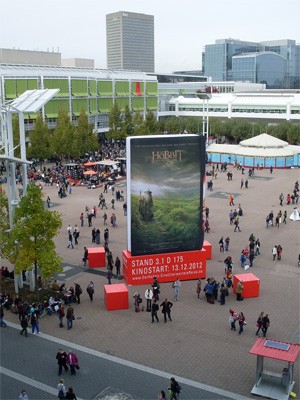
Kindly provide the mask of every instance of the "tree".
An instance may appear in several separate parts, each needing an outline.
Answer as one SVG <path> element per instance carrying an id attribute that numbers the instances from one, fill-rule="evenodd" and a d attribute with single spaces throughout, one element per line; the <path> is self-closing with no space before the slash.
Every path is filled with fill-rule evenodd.
<path id="1" fill-rule="evenodd" d="M 52 154 L 56 155 L 59 157 L 70 156 L 77 151 L 74 148 L 75 136 L 74 131 L 74 127 L 70 120 L 68 113 L 64 110 L 60 110 L 58 114 L 57 122 L 56 127 L 50 141 L 51 145 L 51 150 Z"/>
<path id="2" fill-rule="evenodd" d="M 117 140 L 121 138 L 123 134 L 121 131 L 122 125 L 121 113 L 117 103 L 115 101 L 109 113 L 109 129 L 108 136 L 112 138 Z"/>
<path id="3" fill-rule="evenodd" d="M 93 131 L 93 126 L 88 123 L 88 118 L 84 110 L 81 110 L 78 120 L 78 125 L 76 131 L 76 141 L 78 145 L 78 156 L 84 155 L 86 153 L 90 151 L 94 151 L 99 148 L 97 135 Z"/>
<path id="4" fill-rule="evenodd" d="M 32 158 L 41 159 L 43 160 L 48 158 L 51 154 L 50 145 L 50 135 L 47 123 L 44 122 L 41 115 L 39 113 L 35 121 L 34 127 L 29 133 L 29 137 L 30 145 L 28 148 L 28 156 Z"/>
<path id="5" fill-rule="evenodd" d="M 300 141 L 300 125 L 298 124 L 291 124 L 290 128 L 288 132 L 288 142 L 291 144 L 295 145 L 299 145 Z"/>
<path id="6" fill-rule="evenodd" d="M 35 285 L 36 292 L 38 288 L 37 281 L 37 270 L 39 267 L 42 278 L 50 278 L 57 272 L 62 272 L 61 258 L 56 255 L 54 239 L 62 225 L 62 218 L 58 212 L 46 210 L 42 191 L 34 183 L 30 183 L 27 187 L 27 191 L 16 208 L 13 220 L 13 227 L 10 232 L 8 241 L 5 251 L 6 257 L 15 264 L 15 273 L 18 274 L 23 270 L 32 270 L 34 267 Z"/>
<path id="7" fill-rule="evenodd" d="M 137 136 L 141 136 L 146 134 L 146 131 L 142 114 L 140 113 L 137 109 L 133 115 L 133 135 Z"/>
<path id="8" fill-rule="evenodd" d="M 133 133 L 133 118 L 128 105 L 126 105 L 125 108 L 124 114 L 122 128 L 123 133 L 124 131 L 124 136 L 131 136 Z"/>
<path id="9" fill-rule="evenodd" d="M 158 125 L 156 120 L 152 111 L 148 110 L 147 111 L 145 122 L 145 126 L 146 132 L 148 135 L 153 135 L 158 133 Z"/>

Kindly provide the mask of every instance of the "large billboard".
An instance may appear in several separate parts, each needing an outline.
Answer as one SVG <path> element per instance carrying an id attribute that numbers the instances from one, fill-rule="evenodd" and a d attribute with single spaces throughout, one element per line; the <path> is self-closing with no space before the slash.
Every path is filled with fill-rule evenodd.
<path id="1" fill-rule="evenodd" d="M 165 135 L 161 136 L 127 137 L 127 191 L 128 213 L 127 234 L 128 250 L 134 256 L 199 250 L 202 248 L 203 240 L 202 217 L 203 178 L 205 161 L 205 144 L 204 137 L 196 135 Z"/>

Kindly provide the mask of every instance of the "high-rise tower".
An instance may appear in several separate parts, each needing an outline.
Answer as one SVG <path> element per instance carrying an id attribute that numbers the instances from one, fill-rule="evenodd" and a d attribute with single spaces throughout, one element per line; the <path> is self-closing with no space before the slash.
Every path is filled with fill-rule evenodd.
<path id="1" fill-rule="evenodd" d="M 106 15 L 106 32 L 107 54 L 107 69 L 138 70 L 145 72 L 154 72 L 154 16 L 150 15 L 135 13 L 121 11 Z"/>

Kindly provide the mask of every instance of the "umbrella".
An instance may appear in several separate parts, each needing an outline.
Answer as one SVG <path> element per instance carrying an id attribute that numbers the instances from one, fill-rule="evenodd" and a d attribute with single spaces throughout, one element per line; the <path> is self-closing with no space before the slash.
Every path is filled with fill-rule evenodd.
<path id="1" fill-rule="evenodd" d="M 95 165 L 95 163 L 93 162 L 88 162 L 83 165 L 86 167 L 90 167 Z"/>
<path id="2" fill-rule="evenodd" d="M 97 175 L 97 172 L 90 170 L 86 171 L 84 171 L 83 174 L 86 175 Z"/>

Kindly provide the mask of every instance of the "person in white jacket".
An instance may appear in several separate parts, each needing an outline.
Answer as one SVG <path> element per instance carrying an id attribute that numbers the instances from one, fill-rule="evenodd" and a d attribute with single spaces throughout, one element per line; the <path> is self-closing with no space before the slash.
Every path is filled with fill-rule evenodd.
<path id="1" fill-rule="evenodd" d="M 172 286 L 174 290 L 174 300 L 177 301 L 178 301 L 179 289 L 181 285 L 181 283 L 179 279 L 179 277 L 172 285 Z"/>
<path id="2" fill-rule="evenodd" d="M 146 289 L 145 293 L 145 297 L 147 302 L 147 311 L 150 312 L 151 312 L 152 302 L 153 295 L 153 291 L 150 289 Z"/>

